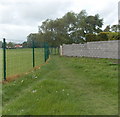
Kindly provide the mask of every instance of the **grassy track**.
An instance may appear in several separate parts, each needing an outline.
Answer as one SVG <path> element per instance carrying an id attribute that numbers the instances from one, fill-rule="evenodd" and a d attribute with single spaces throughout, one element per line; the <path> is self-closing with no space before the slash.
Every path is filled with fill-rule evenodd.
<path id="1" fill-rule="evenodd" d="M 22 78 L 17 79 L 14 81 L 3 85 L 3 115 L 40 115 L 112 115 L 116 115 L 118 112 L 118 80 L 117 73 L 118 75 L 117 65 L 112 64 L 111 60 L 105 59 L 80 58 L 70 58 L 64 57 L 52 56 L 48 64 L 42 66 L 40 70 L 35 71 L 32 73 Z"/>
<path id="2" fill-rule="evenodd" d="M 20 74 L 28 71 L 32 69 L 33 64 L 32 59 L 32 49 L 8 49 L 7 51 L 6 49 L 7 57 L 7 76 L 10 76 Z M 39 65 L 43 63 L 43 50 L 38 48 L 36 49 L 35 50 L 35 65 Z"/>

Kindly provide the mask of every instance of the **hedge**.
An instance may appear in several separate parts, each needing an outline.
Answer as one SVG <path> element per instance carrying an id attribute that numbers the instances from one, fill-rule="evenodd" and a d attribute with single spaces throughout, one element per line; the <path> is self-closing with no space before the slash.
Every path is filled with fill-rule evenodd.
<path id="1" fill-rule="evenodd" d="M 86 40 L 87 42 L 96 41 L 103 41 L 116 40 L 120 40 L 120 33 L 116 32 L 101 32 L 97 34 L 86 34 Z"/>

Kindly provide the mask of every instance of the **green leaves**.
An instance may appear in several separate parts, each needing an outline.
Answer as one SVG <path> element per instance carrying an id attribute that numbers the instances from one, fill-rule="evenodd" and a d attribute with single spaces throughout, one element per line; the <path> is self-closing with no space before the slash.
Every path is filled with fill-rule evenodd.
<path id="1" fill-rule="evenodd" d="M 66 13 L 62 18 L 58 18 L 54 20 L 48 19 L 41 23 L 43 24 L 37 28 L 39 28 L 38 34 L 36 34 L 35 38 L 32 36 L 28 36 L 28 40 L 32 40 L 29 38 L 36 39 L 38 41 L 42 42 L 43 40 L 49 43 L 50 46 L 58 46 L 62 44 L 80 43 L 84 43 L 86 41 L 85 39 L 85 35 L 91 33 L 91 34 L 95 34 L 100 32 L 102 31 L 101 28 L 103 24 L 103 19 L 100 19 L 99 14 L 94 15 L 96 16 L 89 15 L 91 16 L 88 16 L 86 11 L 84 10 L 81 11 L 81 12 L 77 14 L 78 13 L 70 12 Z"/>

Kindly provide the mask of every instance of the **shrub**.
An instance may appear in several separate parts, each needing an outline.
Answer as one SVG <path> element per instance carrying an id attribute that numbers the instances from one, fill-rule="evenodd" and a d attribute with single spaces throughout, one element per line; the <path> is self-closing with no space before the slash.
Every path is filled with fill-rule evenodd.
<path id="1" fill-rule="evenodd" d="M 86 34 L 86 40 L 87 42 L 98 41 L 102 41 L 115 40 L 120 40 L 120 33 L 116 32 L 100 32 L 100 33 L 96 35 L 97 34 Z"/>
<path id="2" fill-rule="evenodd" d="M 100 32 L 97 36 L 97 40 L 100 41 L 108 41 L 108 32 Z"/>
<path id="3" fill-rule="evenodd" d="M 96 38 L 96 34 L 86 34 L 86 42 L 97 41 Z"/>
<path id="4" fill-rule="evenodd" d="M 114 32 L 109 32 L 108 35 L 109 40 L 120 40 L 120 33 Z"/>
<path id="5" fill-rule="evenodd" d="M 120 33 L 118 33 L 116 37 L 117 40 L 120 40 Z"/>

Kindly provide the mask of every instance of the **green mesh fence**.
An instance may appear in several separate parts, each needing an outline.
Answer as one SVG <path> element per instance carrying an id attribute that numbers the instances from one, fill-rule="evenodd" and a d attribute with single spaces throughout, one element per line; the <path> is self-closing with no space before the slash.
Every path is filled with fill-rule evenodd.
<path id="1" fill-rule="evenodd" d="M 38 66 L 44 63 L 44 48 L 35 48 L 34 52 L 35 50 L 35 66 Z"/>
<path id="2" fill-rule="evenodd" d="M 6 68 L 7 77 L 15 75 L 21 74 L 30 70 L 31 68 L 32 70 L 32 50 L 31 48 L 27 48 L 25 49 L 6 49 L 6 66 L 7 70 Z"/>
<path id="3" fill-rule="evenodd" d="M 59 55 L 59 47 L 49 47 L 49 51 L 51 55 Z"/>
<path id="4" fill-rule="evenodd" d="M 6 75 L 6 78 L 11 77 L 13 77 L 27 73 L 33 69 L 33 62 L 34 62 L 34 67 L 39 66 L 44 63 L 44 48 L 38 48 L 34 46 L 34 47 L 26 47 L 24 48 L 22 45 L 22 43 L 14 42 L 13 41 L 7 42 L 6 40 L 6 46 L 5 51 L 6 51 L 5 53 L 6 55 L 4 59 L 5 59 L 6 63 L 5 65 L 4 60 L 3 63 L 4 68 L 6 65 L 6 73 L 5 73 L 5 69 L 3 69 L 3 74 L 7 74 Z M 11 43 L 15 45 L 13 46 L 12 44 L 12 48 L 8 43 Z M 33 48 L 34 48 L 34 55 L 33 54 Z M 33 55 L 34 57 L 34 60 L 33 59 Z M 4 51 L 3 53 L 4 56 Z M 4 48 L 2 49 L 4 50 Z"/>
<path id="5" fill-rule="evenodd" d="M 29 43 L 32 45 L 23 47 L 23 42 L 17 42 L 15 39 L 15 42 L 10 40 L 8 41 L 5 39 L 3 39 L 3 49 L 0 50 L 0 58 L 3 58 L 3 65 L 1 61 L 1 66 L 3 66 L 2 70 L 0 71 L 3 71 L 3 76 L 4 80 L 5 80 L 10 77 L 15 77 L 23 74 L 27 74 L 28 72 L 32 71 L 34 67 L 36 67 L 40 66 L 45 62 L 48 60 L 50 54 L 53 55 L 58 55 L 59 53 L 59 47 L 49 47 L 48 43 L 44 42 L 45 43 L 40 43 L 32 41 Z M 2 73 L 0 73 L 1 77 L 2 75 Z"/>

